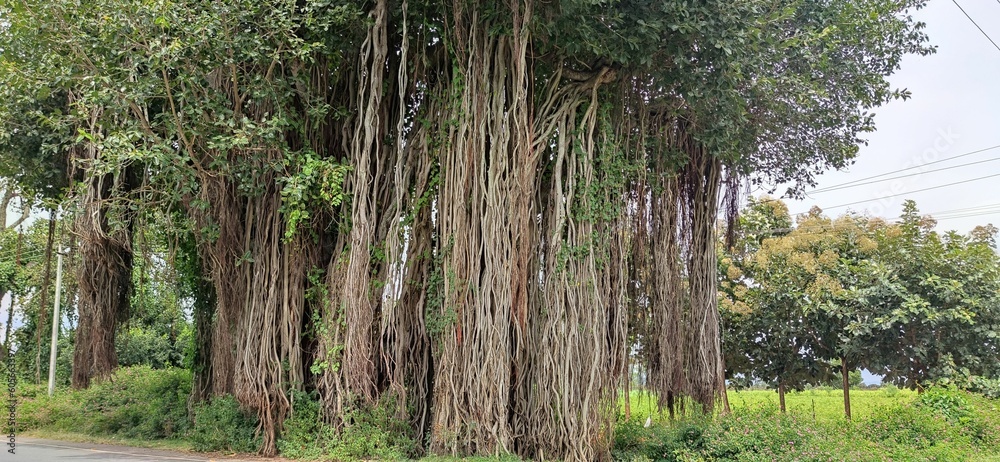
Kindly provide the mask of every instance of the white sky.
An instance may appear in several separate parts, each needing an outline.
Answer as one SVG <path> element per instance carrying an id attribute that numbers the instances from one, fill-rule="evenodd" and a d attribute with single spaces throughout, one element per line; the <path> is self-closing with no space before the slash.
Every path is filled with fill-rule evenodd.
<path id="1" fill-rule="evenodd" d="M 951 0 L 932 0 L 927 7 L 913 15 L 925 23 L 931 44 L 938 46 L 937 53 L 929 56 L 908 56 L 903 60 L 901 69 L 889 79 L 894 86 L 911 90 L 912 98 L 906 101 L 897 101 L 876 110 L 876 132 L 868 135 L 869 145 L 862 147 L 854 165 L 844 172 L 828 172 L 820 177 L 817 188 L 828 187 L 959 155 L 1000 144 L 1000 53 Z M 904 199 L 914 199 L 922 213 L 936 215 L 941 212 L 999 204 L 995 207 L 973 211 L 987 213 L 972 217 L 941 219 L 938 231 L 955 230 L 965 232 L 980 224 L 992 223 L 1000 226 L 1000 177 L 971 181 L 976 178 L 1000 174 L 1000 148 L 883 177 L 887 178 L 966 163 L 994 159 L 998 160 L 948 170 L 810 195 L 803 201 L 785 200 L 792 213 L 806 212 L 813 204 L 821 207 L 829 216 L 837 216 L 849 210 L 890 218 L 898 218 Z M 1000 43 L 1000 0 L 956 0 L 996 43 Z M 912 191 L 957 182 L 962 184 L 921 192 Z M 868 201 L 847 207 L 829 208 L 859 201 Z"/>

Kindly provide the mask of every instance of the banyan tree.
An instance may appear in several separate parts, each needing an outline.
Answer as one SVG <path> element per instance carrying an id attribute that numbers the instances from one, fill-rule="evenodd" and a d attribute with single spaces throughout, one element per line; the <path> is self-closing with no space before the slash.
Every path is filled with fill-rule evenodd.
<path id="1" fill-rule="evenodd" d="M 608 457 L 628 357 L 643 363 L 661 406 L 714 409 L 725 388 L 716 284 L 717 221 L 732 215 L 748 185 L 788 183 L 794 195 L 824 169 L 846 166 L 873 122 L 870 109 L 905 94 L 885 81 L 906 53 L 929 53 L 920 25 L 907 16 L 921 1 L 584 1 L 252 0 L 200 1 L 21 1 L 6 9 L 2 57 L 11 89 L 68 93 L 63 110 L 38 123 L 50 130 L 62 130 L 76 161 L 77 234 L 86 247 L 80 272 L 80 324 L 74 373 L 80 387 L 114 367 L 114 330 L 128 315 L 129 232 L 165 216 L 178 236 L 178 262 L 195 275 L 198 399 L 230 394 L 260 418 L 264 454 L 272 455 L 295 389 L 318 393 L 325 421 L 337 429 L 350 425 L 349 412 L 391 401 L 428 452 L 455 455 L 512 453 L 535 459 L 594 460 Z M 15 107 L 12 90 L 4 91 L 6 108 Z"/>

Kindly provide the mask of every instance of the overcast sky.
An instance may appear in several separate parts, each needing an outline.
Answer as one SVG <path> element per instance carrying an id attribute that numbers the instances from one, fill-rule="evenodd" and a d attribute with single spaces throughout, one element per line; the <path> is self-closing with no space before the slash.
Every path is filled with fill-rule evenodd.
<path id="1" fill-rule="evenodd" d="M 931 0 L 929 5 L 913 15 L 927 24 L 926 31 L 938 53 L 928 56 L 907 56 L 902 63 L 902 68 L 889 79 L 896 87 L 909 89 L 913 94 L 910 100 L 894 102 L 875 111 L 877 132 L 869 134 L 869 146 L 862 146 L 855 163 L 847 171 L 826 173 L 819 178 L 818 188 L 826 188 L 914 166 L 924 167 L 878 178 L 888 178 L 972 162 L 987 161 L 978 164 L 894 180 L 811 194 L 803 201 L 786 200 L 792 213 L 804 212 L 816 204 L 832 217 L 850 210 L 888 218 L 898 218 L 904 199 L 915 199 L 921 212 L 933 214 L 993 205 L 997 206 L 967 211 L 979 216 L 941 219 L 938 231 L 955 229 L 964 233 L 980 224 L 992 223 L 1000 227 L 1000 148 L 924 166 L 929 162 L 942 160 L 1000 144 L 1000 53 L 951 0 Z M 996 43 L 1000 43 L 1000 0 L 956 0 Z M 961 184 L 919 192 L 915 191 L 950 183 Z M 844 208 L 835 206 L 861 201 L 867 201 Z M 943 217 L 967 213 L 960 211 Z M 990 174 L 996 177 L 977 180 Z"/>

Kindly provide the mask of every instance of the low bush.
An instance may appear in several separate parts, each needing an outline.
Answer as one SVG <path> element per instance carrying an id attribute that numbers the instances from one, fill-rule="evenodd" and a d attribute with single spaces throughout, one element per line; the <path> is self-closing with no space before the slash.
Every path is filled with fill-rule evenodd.
<path id="1" fill-rule="evenodd" d="M 186 403 L 191 389 L 191 375 L 189 371 L 178 369 L 153 370 L 148 367 L 119 368 L 108 380 L 95 382 L 89 389 L 83 390 L 58 389 L 52 398 L 47 395 L 47 387 L 43 385 L 19 384 L 17 388 L 18 404 L 18 424 L 20 432 L 41 429 L 89 434 L 99 436 L 147 439 L 167 439 L 185 435 L 189 428 Z"/>
<path id="2" fill-rule="evenodd" d="M 185 434 L 189 427 L 186 402 L 191 391 L 192 377 L 189 371 L 177 368 L 154 370 L 146 365 L 118 369 L 110 379 L 93 384 L 89 389 L 80 392 L 84 414 L 89 415 L 87 433 L 143 439 L 156 439 L 169 438 Z"/>
<path id="3" fill-rule="evenodd" d="M 316 459 L 324 454 L 324 443 L 330 439 L 333 435 L 325 435 L 324 431 L 329 429 L 321 420 L 320 405 L 317 399 L 312 395 L 303 392 L 295 391 L 290 395 L 293 407 L 290 417 L 284 421 L 284 429 L 277 442 L 278 452 L 286 457 L 300 459 Z"/>
<path id="4" fill-rule="evenodd" d="M 261 444 L 261 440 L 256 431 L 258 424 L 257 417 L 242 410 L 236 400 L 231 396 L 216 397 L 209 402 L 198 405 L 195 410 L 195 420 L 193 428 L 189 435 L 195 450 L 205 451 L 256 452 Z"/>
<path id="5" fill-rule="evenodd" d="M 895 397 L 899 392 L 899 388 L 894 385 L 895 384 L 887 383 L 881 386 L 880 388 L 883 393 L 886 397 Z"/>
<path id="6" fill-rule="evenodd" d="M 292 458 L 348 460 L 365 459 L 390 460 L 406 459 L 417 454 L 418 445 L 409 435 L 413 432 L 408 423 L 394 417 L 395 401 L 390 398 L 384 399 L 375 408 L 351 410 L 347 413 L 340 431 L 322 422 L 320 415 L 320 405 L 316 396 L 300 392 L 293 392 L 291 396 L 294 404 L 294 409 L 291 415 L 285 422 L 283 431 L 277 443 L 281 455 Z"/>
<path id="7" fill-rule="evenodd" d="M 79 403 L 72 394 L 60 390 L 51 398 L 47 396 L 47 389 L 46 385 L 18 384 L 16 388 L 17 402 L 17 420 L 18 430 L 22 432 L 43 429 L 66 431 L 80 428 L 86 420 L 79 410 Z M 8 397 L 3 393 L 3 406 L 6 410 Z"/>

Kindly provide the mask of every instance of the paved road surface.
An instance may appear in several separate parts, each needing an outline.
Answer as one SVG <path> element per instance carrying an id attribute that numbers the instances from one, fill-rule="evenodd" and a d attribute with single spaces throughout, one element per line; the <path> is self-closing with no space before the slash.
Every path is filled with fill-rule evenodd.
<path id="1" fill-rule="evenodd" d="M 3 451 L 0 455 L 0 462 L 12 461 L 39 462 L 83 461 L 144 462 L 250 462 L 246 459 L 239 459 L 224 457 L 216 457 L 212 458 L 200 455 L 179 452 L 155 450 L 120 446 L 83 443 L 77 443 L 27 438 L 17 438 L 16 443 L 15 454 L 8 453 L 6 444 L 3 445 Z"/>

